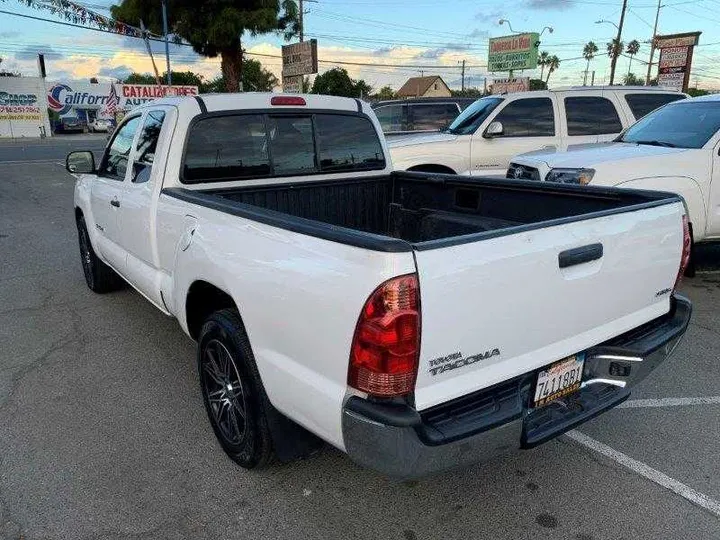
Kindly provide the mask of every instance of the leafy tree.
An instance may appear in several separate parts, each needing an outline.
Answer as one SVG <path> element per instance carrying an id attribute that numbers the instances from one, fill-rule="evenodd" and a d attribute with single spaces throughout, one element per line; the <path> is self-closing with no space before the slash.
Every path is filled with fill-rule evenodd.
<path id="1" fill-rule="evenodd" d="M 389 100 L 395 98 L 395 91 L 389 86 L 383 86 L 373 97 L 374 99 L 379 100 Z"/>
<path id="2" fill-rule="evenodd" d="M 547 65 L 551 55 L 548 52 L 544 51 L 538 55 L 538 64 L 541 68 L 540 80 L 542 80 L 544 73 L 545 66 Z"/>
<path id="3" fill-rule="evenodd" d="M 479 88 L 465 88 L 465 90 L 450 90 L 453 97 L 482 97 L 484 94 L 483 90 Z"/>
<path id="4" fill-rule="evenodd" d="M 361 92 L 365 95 L 369 95 L 372 89 L 366 82 L 362 80 L 356 81 L 352 79 L 344 68 L 335 67 L 316 77 L 312 87 L 312 93 L 351 97 L 359 97 Z"/>
<path id="5" fill-rule="evenodd" d="M 533 91 L 534 90 L 546 90 L 548 87 L 546 82 L 541 79 L 535 79 L 531 78 L 529 82 L 529 90 Z"/>
<path id="6" fill-rule="evenodd" d="M 628 75 L 630 75 L 632 62 L 634 56 L 639 52 L 640 46 L 639 42 L 637 40 L 633 40 L 628 43 L 626 48 L 626 52 L 630 57 L 629 65 L 628 70 Z"/>
<path id="7" fill-rule="evenodd" d="M 240 89 L 244 54 L 241 41 L 244 33 L 255 35 L 277 32 L 282 33 L 288 40 L 299 32 L 299 12 L 295 0 L 168 0 L 169 25 L 174 36 L 189 42 L 197 53 L 207 57 L 221 57 L 221 67 L 227 91 L 234 92 Z M 130 24 L 139 25 L 141 19 L 150 31 L 160 34 L 162 30 L 162 13 L 159 0 L 120 0 L 120 4 L 111 7 L 112 17 Z"/>
<path id="8" fill-rule="evenodd" d="M 157 82 L 154 75 L 148 74 L 130 73 L 122 82 L 125 84 L 150 84 L 154 85 L 158 83 Z"/>
<path id="9" fill-rule="evenodd" d="M 552 55 L 549 59 L 547 64 L 548 70 L 546 81 L 545 80 L 547 86 L 549 79 L 551 74 L 559 68 L 560 64 L 560 59 L 556 55 Z"/>
<path id="10" fill-rule="evenodd" d="M 247 59 L 243 61 L 243 88 L 248 91 L 271 91 L 279 85 L 279 80 L 273 73 L 263 68 L 259 61 Z M 199 85 L 201 93 L 219 93 L 226 92 L 226 82 L 222 75 L 207 82 L 203 80 Z M 175 81 L 173 74 L 173 82 Z"/>
<path id="11" fill-rule="evenodd" d="M 587 61 L 586 70 L 584 76 L 583 86 L 585 86 L 587 82 L 587 77 L 589 70 L 590 61 L 594 58 L 598 51 L 599 50 L 597 46 L 593 41 L 589 41 L 583 48 L 583 56 Z"/>
<path id="12" fill-rule="evenodd" d="M 709 94 L 709 91 L 707 90 L 696 88 L 689 88 L 687 92 L 691 97 L 696 97 L 705 95 Z"/>
<path id="13" fill-rule="evenodd" d="M 98 77 L 91 77 L 89 80 L 90 83 L 93 84 L 98 84 L 99 82 L 97 78 Z"/>
<path id="14" fill-rule="evenodd" d="M 643 85 L 643 79 L 637 76 L 633 73 L 627 73 L 623 78 L 623 84 L 627 86 L 638 86 Z"/>
<path id="15" fill-rule="evenodd" d="M 0 69 L 0 77 L 20 77 L 21 75 L 20 73 L 7 71 L 3 69 Z M 3 57 L 0 57 L 0 65 L 1 65 L 3 61 Z"/>

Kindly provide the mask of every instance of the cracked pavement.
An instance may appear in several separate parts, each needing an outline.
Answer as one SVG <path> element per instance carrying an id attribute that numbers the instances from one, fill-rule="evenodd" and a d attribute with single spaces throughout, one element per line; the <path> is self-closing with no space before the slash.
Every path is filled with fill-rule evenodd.
<path id="1" fill-rule="evenodd" d="M 416 482 L 395 482 L 355 466 L 340 452 L 327 448 L 311 459 L 258 472 L 242 471 L 223 455 L 204 416 L 194 365 L 194 345 L 176 325 L 131 289 L 103 296 L 92 294 L 85 286 L 80 265 L 72 208 L 72 179 L 58 164 L 3 164 L 0 185 L 0 539 L 26 540 L 262 538 L 503 539 L 720 539 L 720 522 L 714 515 L 565 438 L 485 464 Z M 611 411 L 579 429 L 716 499 L 720 498 L 719 406 L 699 406 L 668 409 Z M 633 398 L 720 396 L 719 329 L 720 273 L 714 273 L 720 258 L 710 247 L 703 255 L 703 273 L 683 286 L 695 304 L 695 317 L 677 354 L 635 392 Z"/>

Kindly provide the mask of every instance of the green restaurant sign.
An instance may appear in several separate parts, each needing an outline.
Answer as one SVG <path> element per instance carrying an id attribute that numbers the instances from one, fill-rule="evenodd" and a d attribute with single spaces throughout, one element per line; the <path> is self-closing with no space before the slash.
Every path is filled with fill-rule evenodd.
<path id="1" fill-rule="evenodd" d="M 489 72 L 507 71 L 525 69 L 533 69 L 537 67 L 537 63 L 539 42 L 539 33 L 524 33 L 489 39 L 488 68 Z"/>

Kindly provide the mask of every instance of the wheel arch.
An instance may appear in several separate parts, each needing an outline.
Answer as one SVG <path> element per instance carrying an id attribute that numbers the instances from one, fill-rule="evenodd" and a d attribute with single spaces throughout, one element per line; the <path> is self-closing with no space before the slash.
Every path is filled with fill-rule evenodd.
<path id="1" fill-rule="evenodd" d="M 188 289 L 185 301 L 185 312 L 187 329 L 189 334 L 192 339 L 197 340 L 204 321 L 213 312 L 228 308 L 232 308 L 240 312 L 239 308 L 233 298 L 226 291 L 207 281 L 199 279 L 193 282 Z"/>

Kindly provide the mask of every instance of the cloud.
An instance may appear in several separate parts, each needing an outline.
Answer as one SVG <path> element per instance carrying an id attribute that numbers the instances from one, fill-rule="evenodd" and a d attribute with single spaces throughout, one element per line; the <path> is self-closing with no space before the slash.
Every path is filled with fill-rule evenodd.
<path id="1" fill-rule="evenodd" d="M 471 50 L 471 45 L 457 43 L 448 43 L 443 47 L 424 50 L 416 55 L 417 58 L 430 59 L 437 59 L 449 52 L 463 52 Z"/>
<path id="2" fill-rule="evenodd" d="M 493 10 L 487 10 L 481 11 L 476 14 L 474 18 L 479 21 L 487 23 L 494 23 L 496 24 L 499 19 L 502 18 L 504 13 L 500 10 L 495 9 Z"/>
<path id="3" fill-rule="evenodd" d="M 134 70 L 126 65 L 121 65 L 114 67 L 103 67 L 99 69 L 98 75 L 102 77 L 106 77 L 114 79 L 124 79 L 132 73 Z"/>
<path id="4" fill-rule="evenodd" d="M 0 38 L 11 38 L 16 37 L 21 35 L 21 33 L 16 31 L 2 31 L 4 32 L 0 32 Z"/>
<path id="5" fill-rule="evenodd" d="M 373 54 L 380 55 L 386 55 L 392 53 L 392 51 L 396 48 L 393 46 L 387 46 L 375 50 L 374 49 Z"/>
<path id="6" fill-rule="evenodd" d="M 41 45 L 37 46 L 27 46 L 20 51 L 15 53 L 15 58 L 20 61 L 27 60 L 33 60 L 37 58 L 37 55 L 41 53 L 45 55 L 45 60 L 58 60 L 64 58 L 63 54 L 56 51 L 49 45 Z"/>
<path id="7" fill-rule="evenodd" d="M 542 10 L 563 10 L 571 8 L 575 6 L 573 0 L 526 0 L 528 1 L 524 4 L 531 9 Z"/>
<path id="8" fill-rule="evenodd" d="M 470 38 L 475 38 L 488 39 L 489 37 L 489 31 L 485 30 L 478 29 L 474 29 L 469 35 Z"/>

